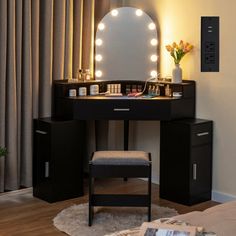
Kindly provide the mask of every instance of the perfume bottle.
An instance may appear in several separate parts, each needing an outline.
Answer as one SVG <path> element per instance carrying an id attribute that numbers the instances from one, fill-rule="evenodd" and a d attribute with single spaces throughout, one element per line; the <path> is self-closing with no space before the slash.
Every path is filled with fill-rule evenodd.
<path id="1" fill-rule="evenodd" d="M 152 87 L 153 86 L 149 85 L 148 90 L 148 95 L 150 95 L 151 97 L 152 93 Z"/>
<path id="2" fill-rule="evenodd" d="M 156 85 L 155 91 L 155 95 L 158 96 L 160 96 L 160 90 L 159 85 Z"/>
<path id="3" fill-rule="evenodd" d="M 90 70 L 88 69 L 86 69 L 85 72 L 85 80 L 88 80 L 86 81 L 90 80 L 91 76 Z"/>
<path id="4" fill-rule="evenodd" d="M 172 95 L 171 89 L 168 83 L 165 88 L 165 96 L 171 97 Z"/>
<path id="5" fill-rule="evenodd" d="M 126 85 L 126 95 L 130 94 L 131 92 L 131 86 L 130 85 Z"/>
<path id="6" fill-rule="evenodd" d="M 84 69 L 80 69 L 79 72 L 79 80 L 85 81 L 85 79 L 86 73 Z"/>

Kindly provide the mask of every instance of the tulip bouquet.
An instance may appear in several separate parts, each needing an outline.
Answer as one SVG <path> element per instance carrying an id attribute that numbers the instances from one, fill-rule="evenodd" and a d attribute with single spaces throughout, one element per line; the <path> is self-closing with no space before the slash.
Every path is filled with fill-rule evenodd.
<path id="1" fill-rule="evenodd" d="M 170 54 L 174 59 L 175 64 L 179 64 L 181 60 L 184 56 L 186 54 L 192 50 L 193 49 L 193 45 L 189 44 L 188 42 L 184 43 L 182 39 L 178 44 L 175 42 L 174 41 L 172 45 L 166 45 L 166 48 L 169 53 L 170 51 Z"/>

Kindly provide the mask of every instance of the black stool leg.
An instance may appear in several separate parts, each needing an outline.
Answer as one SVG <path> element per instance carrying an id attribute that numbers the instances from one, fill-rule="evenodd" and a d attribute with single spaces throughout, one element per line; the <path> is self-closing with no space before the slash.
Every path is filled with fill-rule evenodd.
<path id="1" fill-rule="evenodd" d="M 93 193 L 93 180 L 91 170 L 91 164 L 89 164 L 89 216 L 88 223 L 89 221 L 88 225 L 90 226 L 92 225 L 93 215 L 92 197 Z"/>
<path id="2" fill-rule="evenodd" d="M 152 221 L 151 220 L 151 183 L 152 185 L 151 181 L 152 171 L 152 166 L 150 162 L 149 171 L 148 186 L 148 193 L 149 199 L 148 214 L 148 222 Z"/>

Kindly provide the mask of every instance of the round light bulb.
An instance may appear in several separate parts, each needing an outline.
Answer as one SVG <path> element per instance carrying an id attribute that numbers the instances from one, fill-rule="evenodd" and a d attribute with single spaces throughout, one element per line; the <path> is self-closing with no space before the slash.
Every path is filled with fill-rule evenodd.
<path id="1" fill-rule="evenodd" d="M 96 39 L 95 43 L 97 46 L 101 46 L 103 43 L 104 42 L 100 39 Z"/>
<path id="2" fill-rule="evenodd" d="M 96 77 L 102 77 L 102 73 L 103 74 L 101 70 L 97 70 L 95 73 Z"/>
<path id="3" fill-rule="evenodd" d="M 136 10 L 136 15 L 138 16 L 142 16 L 143 15 L 143 11 L 141 9 L 137 9 L 139 10 Z"/>
<path id="4" fill-rule="evenodd" d="M 105 24 L 103 23 L 99 23 L 98 28 L 98 29 L 102 31 L 103 30 L 105 29 Z"/>
<path id="5" fill-rule="evenodd" d="M 156 25 L 154 23 L 150 23 L 148 26 L 149 29 L 152 30 L 156 29 Z"/>
<path id="6" fill-rule="evenodd" d="M 151 39 L 150 43 L 152 46 L 156 46 L 158 43 L 157 39 L 153 39 L 155 38 Z"/>
<path id="7" fill-rule="evenodd" d="M 156 77 L 157 75 L 157 71 L 156 70 L 152 70 L 150 74 L 152 78 L 153 77 Z"/>
<path id="8" fill-rule="evenodd" d="M 118 10 L 115 9 L 111 11 L 111 15 L 113 16 L 117 16 L 118 14 Z"/>
<path id="9" fill-rule="evenodd" d="M 150 59 L 152 62 L 156 62 L 158 60 L 158 56 L 153 54 L 154 55 L 151 55 Z"/>
<path id="10" fill-rule="evenodd" d="M 102 55 L 98 54 L 95 56 L 95 60 L 99 62 L 102 61 L 103 58 Z"/>

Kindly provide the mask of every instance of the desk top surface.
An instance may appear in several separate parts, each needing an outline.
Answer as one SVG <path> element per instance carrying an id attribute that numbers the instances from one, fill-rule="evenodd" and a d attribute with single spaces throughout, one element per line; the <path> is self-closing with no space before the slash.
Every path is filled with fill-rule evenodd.
<path id="1" fill-rule="evenodd" d="M 103 96 L 97 95 L 99 96 L 81 96 L 71 97 L 67 97 L 68 99 L 77 100 L 114 100 L 112 99 L 117 100 L 145 100 L 143 101 L 147 100 L 150 101 L 155 100 L 153 101 L 162 100 L 166 100 L 170 101 L 173 100 L 180 99 L 182 98 L 172 97 L 160 96 L 154 97 L 142 96 L 138 97 L 122 96 Z"/>

